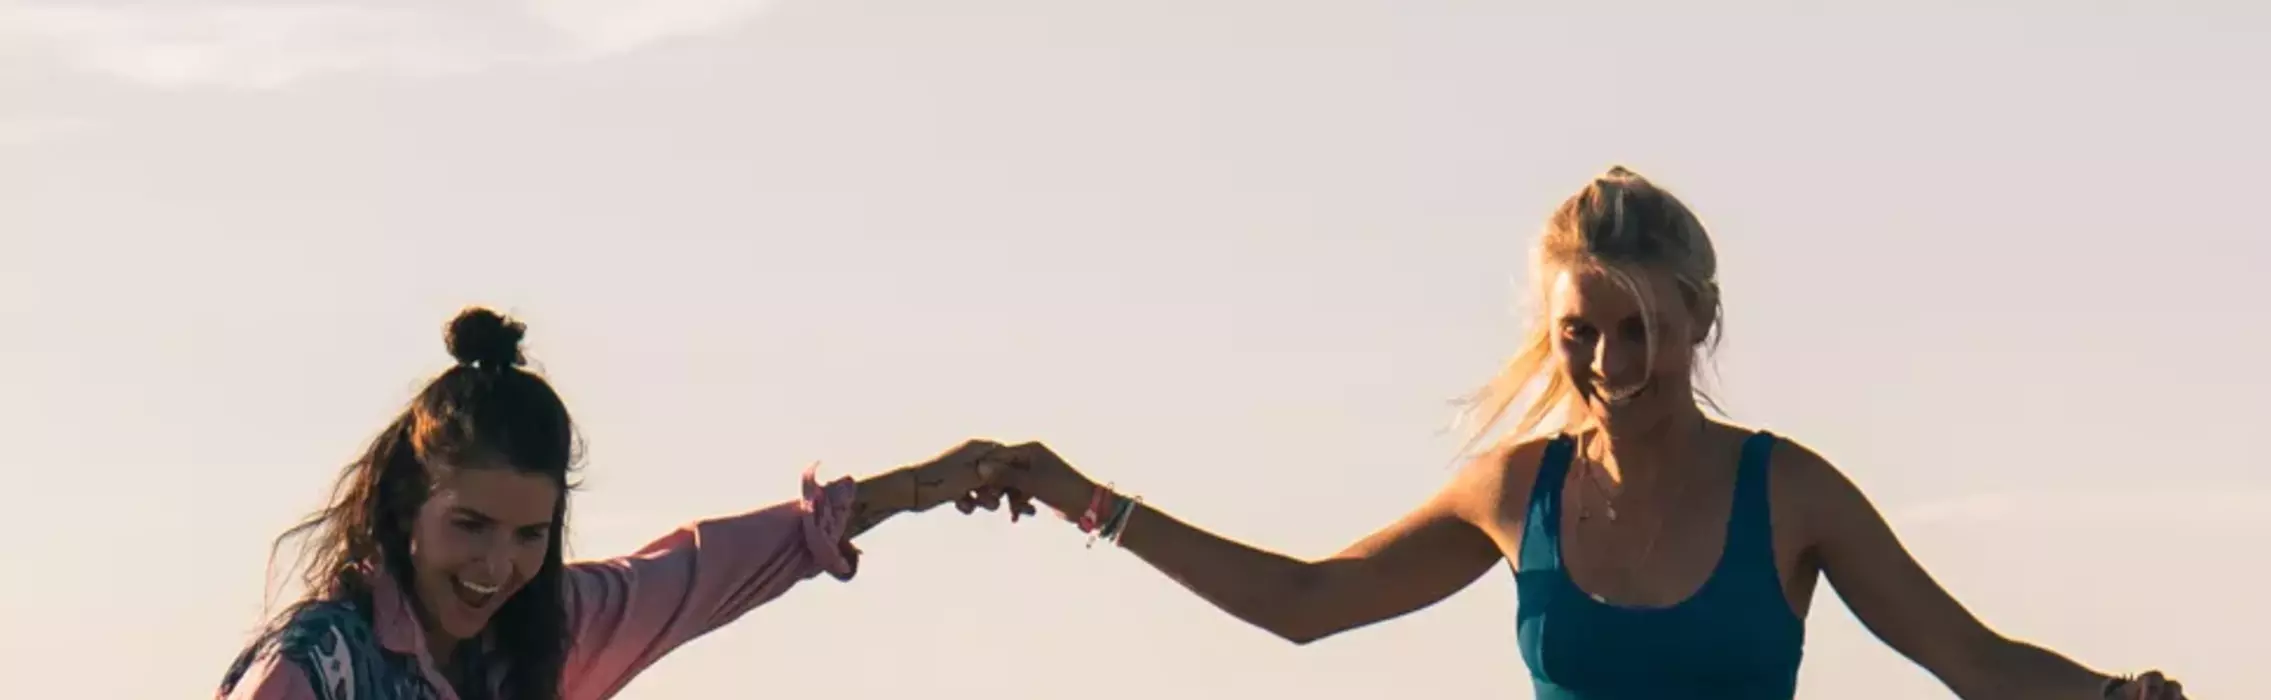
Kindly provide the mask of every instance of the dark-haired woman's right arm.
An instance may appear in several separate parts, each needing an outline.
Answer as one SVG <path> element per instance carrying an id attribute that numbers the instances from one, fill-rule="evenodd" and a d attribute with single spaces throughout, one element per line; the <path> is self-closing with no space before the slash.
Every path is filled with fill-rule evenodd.
<path id="1" fill-rule="evenodd" d="M 1507 455 L 1500 453 L 1477 461 L 1429 500 L 1401 518 L 1329 557 L 1312 560 L 1290 557 L 1215 535 L 1139 503 L 1120 536 L 1119 544 L 1219 609 L 1299 645 L 1348 630 L 1397 617 L 1440 601 L 1473 582 L 1503 558 L 1495 540 L 1474 524 L 1493 510 Z M 1000 476 L 997 482 L 1026 492 L 1061 512 L 1078 515 L 1087 509 L 1097 487 L 1039 443 L 1006 448 L 987 470 Z"/>
<path id="2" fill-rule="evenodd" d="M 562 688 L 565 700 L 594 700 L 609 697 L 669 652 L 732 621 L 823 572 L 843 581 L 854 578 L 858 553 L 849 540 L 893 513 L 927 509 L 976 487 L 976 458 L 997 445 L 974 441 L 924 463 L 857 480 L 842 478 L 823 484 L 808 470 L 803 478 L 803 498 L 740 514 L 699 520 L 667 534 L 628 556 L 569 564 L 567 583 L 573 645 Z"/>

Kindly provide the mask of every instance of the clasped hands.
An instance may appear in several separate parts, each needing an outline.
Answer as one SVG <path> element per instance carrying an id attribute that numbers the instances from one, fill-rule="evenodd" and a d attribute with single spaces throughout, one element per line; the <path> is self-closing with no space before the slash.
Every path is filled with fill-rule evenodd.
<path id="1" fill-rule="evenodd" d="M 1043 444 L 1036 442 L 1008 445 L 989 440 L 970 440 L 914 467 L 919 487 L 912 510 L 921 511 L 951 501 L 960 512 L 968 514 L 980 509 L 996 511 L 1007 504 L 1012 521 L 1039 513 L 1036 502 L 1070 518 L 1087 508 L 1098 487 Z"/>

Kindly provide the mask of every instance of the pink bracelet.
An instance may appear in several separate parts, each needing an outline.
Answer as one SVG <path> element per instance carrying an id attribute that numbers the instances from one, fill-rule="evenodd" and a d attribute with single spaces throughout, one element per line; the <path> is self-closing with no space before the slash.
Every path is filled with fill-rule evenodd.
<path id="1" fill-rule="evenodd" d="M 1100 517 L 1100 511 L 1111 493 L 1109 487 L 1098 485 L 1095 490 L 1090 503 L 1077 522 L 1078 529 L 1084 533 L 1091 533 L 1101 526 Z"/>

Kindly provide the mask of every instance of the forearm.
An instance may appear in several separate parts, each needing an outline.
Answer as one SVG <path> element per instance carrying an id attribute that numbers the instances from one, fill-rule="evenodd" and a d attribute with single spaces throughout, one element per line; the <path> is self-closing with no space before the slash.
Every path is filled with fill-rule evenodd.
<path id="1" fill-rule="evenodd" d="M 843 541 L 855 484 L 848 478 L 822 485 L 810 469 L 805 473 L 802 498 L 739 514 L 698 520 L 680 527 L 626 556 L 568 564 L 564 587 L 572 632 L 571 657 L 562 677 L 569 697 L 597 697 L 611 694 L 669 652 L 736 619 L 822 572 L 847 581 L 857 572 L 857 552 Z"/>
<path id="2" fill-rule="evenodd" d="M 946 476 L 935 472 L 936 467 L 928 465 L 915 465 L 900 468 L 867 477 L 856 482 L 851 512 L 844 536 L 846 540 L 853 539 L 898 514 L 925 510 L 955 496 L 944 488 Z"/>
<path id="3" fill-rule="evenodd" d="M 1992 644 L 1979 656 L 1977 682 L 1969 684 L 1979 687 L 1955 688 L 1963 698 L 1982 700 L 2096 700 L 2101 697 L 2108 678 L 2052 651 L 2021 641 L 2003 638 Z"/>
<path id="4" fill-rule="evenodd" d="M 1303 611 L 1314 608 L 1310 604 L 1318 569 L 1316 564 L 1257 548 L 1202 530 L 1138 503 L 1118 539 L 1120 546 L 1218 608 L 1242 620 L 1300 644 L 1328 634 Z"/>

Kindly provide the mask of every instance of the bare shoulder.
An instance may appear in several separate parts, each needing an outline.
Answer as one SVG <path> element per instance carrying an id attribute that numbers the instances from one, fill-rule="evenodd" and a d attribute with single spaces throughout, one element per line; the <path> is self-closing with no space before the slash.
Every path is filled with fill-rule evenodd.
<path id="1" fill-rule="evenodd" d="M 1788 436 L 1777 434 L 1770 458 L 1771 467 L 1777 478 L 1793 480 L 1797 484 L 1814 484 L 1823 479 L 1842 477 L 1830 460 L 1811 447 Z"/>
<path id="2" fill-rule="evenodd" d="M 1508 508 L 1510 504 L 1526 503 L 1539 469 L 1554 438 L 1548 436 L 1508 442 L 1474 457 L 1461 468 L 1443 493 L 1462 516 L 1478 524 L 1494 522 L 1511 512 L 1518 516 L 1521 508 Z"/>
<path id="3" fill-rule="evenodd" d="M 1778 514 L 1788 513 L 1797 516 L 1809 540 L 1816 540 L 1854 516 L 1871 514 L 1873 510 L 1867 499 L 1849 477 L 1829 459 L 1814 449 L 1788 437 L 1779 435 L 1770 457 L 1771 488 L 1776 497 L 1774 507 Z"/>

